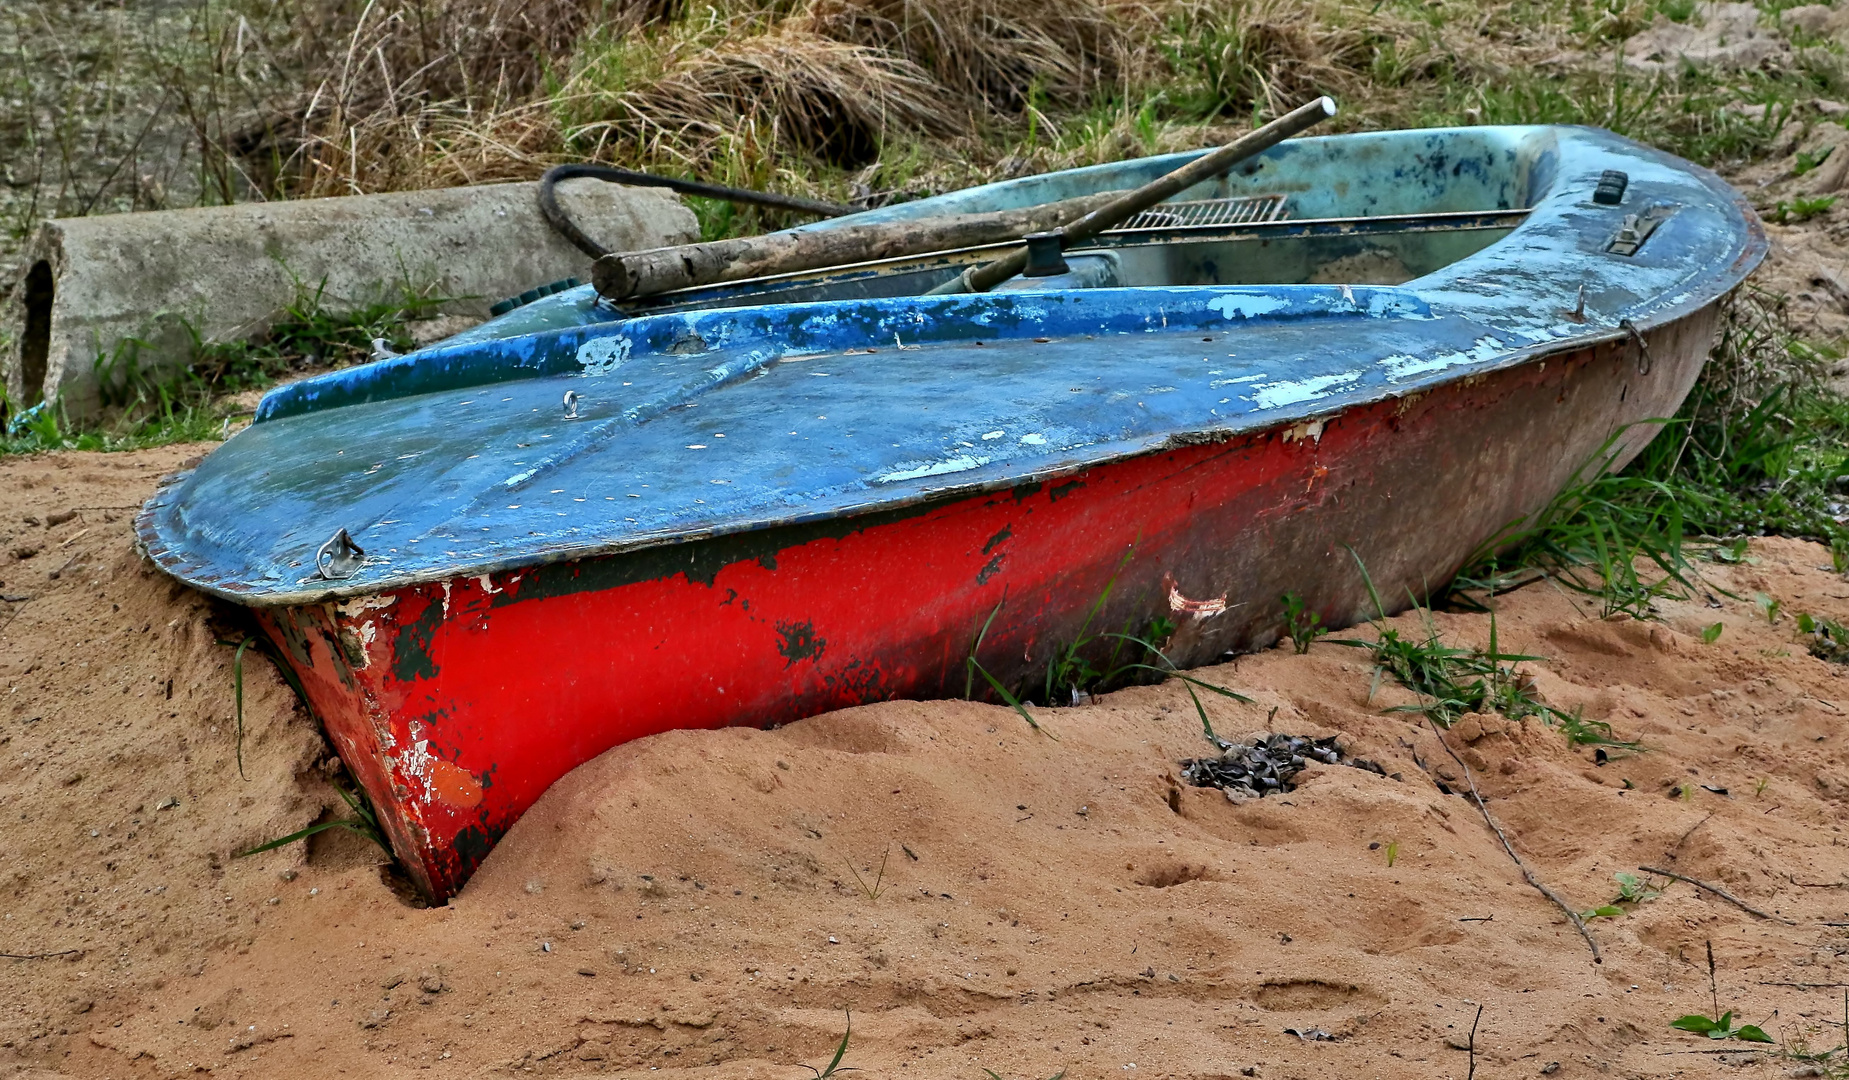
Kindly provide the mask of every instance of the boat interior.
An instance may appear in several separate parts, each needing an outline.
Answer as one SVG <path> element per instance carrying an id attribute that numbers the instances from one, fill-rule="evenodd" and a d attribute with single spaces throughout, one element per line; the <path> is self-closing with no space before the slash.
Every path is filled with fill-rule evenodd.
<path id="1" fill-rule="evenodd" d="M 1105 287 L 1282 284 L 1398 285 L 1431 273 L 1493 245 L 1518 227 L 1551 183 L 1551 138 L 1541 129 L 1476 128 L 1438 132 L 1398 132 L 1293 141 L 1286 153 L 1267 155 L 1177 196 L 1064 253 L 1066 271 L 1015 277 L 998 292 Z M 994 259 L 1018 246 L 1001 243 L 681 290 L 622 304 L 625 315 L 732 306 L 916 296 L 949 282 L 967 267 Z M 1010 208 L 1095 192 L 1130 188 L 1175 166 L 1179 155 L 1009 181 L 918 204 L 917 214 L 895 207 L 836 221 L 889 220 Z"/>

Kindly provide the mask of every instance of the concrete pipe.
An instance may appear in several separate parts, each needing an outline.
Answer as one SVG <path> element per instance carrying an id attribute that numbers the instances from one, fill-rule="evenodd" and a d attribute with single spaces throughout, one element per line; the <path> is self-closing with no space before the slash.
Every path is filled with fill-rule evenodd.
<path id="1" fill-rule="evenodd" d="M 321 291 L 322 309 L 332 315 L 356 311 L 409 287 L 449 299 L 447 313 L 487 317 L 489 306 L 505 297 L 567 277 L 590 280 L 590 259 L 548 227 L 536 207 L 536 184 L 512 184 L 51 220 L 42 225 L 27 248 L 26 272 L 0 313 L 0 347 L 8 399 L 19 409 L 49 399 L 72 421 L 94 417 L 103 403 L 98 374 L 125 339 L 137 340 L 136 362 L 142 371 L 176 370 L 191 361 L 194 340 L 230 341 L 260 333 L 305 291 Z M 688 242 L 698 236 L 694 215 L 669 191 L 580 181 L 559 186 L 560 201 L 587 233 L 615 251 L 638 250 Z"/>

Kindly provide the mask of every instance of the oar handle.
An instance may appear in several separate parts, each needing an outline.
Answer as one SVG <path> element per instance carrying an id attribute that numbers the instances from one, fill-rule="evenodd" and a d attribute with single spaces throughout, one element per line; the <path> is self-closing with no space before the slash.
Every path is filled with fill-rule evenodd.
<path id="1" fill-rule="evenodd" d="M 1197 184 L 1224 173 L 1244 161 L 1336 114 L 1336 103 L 1324 95 L 1147 184 L 1133 190 L 1059 229 L 1063 248 L 1111 228 Z M 984 292 L 1022 272 L 1028 259 L 1024 248 L 1002 258 L 965 271 L 955 279 L 930 291 L 934 294 Z"/>

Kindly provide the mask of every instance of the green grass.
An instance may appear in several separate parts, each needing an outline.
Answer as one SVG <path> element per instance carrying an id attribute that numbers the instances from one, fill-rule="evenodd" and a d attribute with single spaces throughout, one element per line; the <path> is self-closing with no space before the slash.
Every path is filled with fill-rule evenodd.
<path id="1" fill-rule="evenodd" d="M 1330 639 L 1329 643 L 1366 650 L 1375 662 L 1369 696 L 1371 700 L 1383 678 L 1391 678 L 1416 695 L 1418 701 L 1386 711 L 1419 714 L 1445 730 L 1469 713 L 1495 713 L 1517 720 L 1533 716 L 1559 731 L 1573 746 L 1591 746 L 1637 752 L 1644 748 L 1639 743 L 1617 739 L 1609 723 L 1584 718 L 1577 709 L 1569 712 L 1546 703 L 1532 682 L 1515 664 L 1544 661 L 1545 657 L 1502 652 L 1495 610 L 1489 609 L 1488 647 L 1451 645 L 1444 641 L 1431 610 L 1412 599 L 1422 630 L 1408 636 L 1386 623 L 1383 603 L 1359 556 L 1355 556 L 1377 615 L 1371 621 L 1374 639 Z"/>
<path id="2" fill-rule="evenodd" d="M 10 418 L 0 440 L 0 455 L 55 450 L 125 451 L 183 442 L 223 439 L 233 421 L 244 415 L 225 400 L 232 394 L 268 388 L 285 378 L 314 370 L 342 368 L 371 359 L 373 339 L 384 339 L 395 352 L 413 347 L 409 322 L 435 314 L 448 299 L 402 285 L 391 296 L 352 312 L 330 312 L 321 288 L 303 289 L 265 333 L 253 339 L 229 342 L 206 341 L 185 321 L 177 326 L 190 337 L 189 360 L 183 367 L 142 363 L 147 340 L 127 337 L 96 363 L 104 406 L 101 420 L 82 425 L 69 425 L 57 410 L 41 409 L 31 413 L 8 408 L 0 395 L 0 413 Z"/>
<path id="3" fill-rule="evenodd" d="M 815 1074 L 816 1080 L 837 1075 L 842 1072 L 859 1071 L 854 1067 L 841 1065 L 847 1051 L 851 1034 L 851 1011 L 846 1014 L 847 1020 L 843 1035 L 829 1064 L 824 1069 L 804 1064 L 800 1067 L 808 1069 Z"/>
<path id="4" fill-rule="evenodd" d="M 391 855 L 391 847 L 380 826 L 375 812 L 363 790 L 356 787 L 352 789 L 336 784 L 335 791 L 353 813 L 352 817 L 319 823 L 244 851 L 237 852 L 234 857 L 243 858 L 276 849 L 331 829 L 340 829 L 351 832 L 376 844 Z"/>
<path id="5" fill-rule="evenodd" d="M 1488 648 L 1446 644 L 1429 610 L 1414 603 L 1422 625 L 1420 632 L 1408 636 L 1386 623 L 1383 615 L 1374 619 L 1374 639 L 1330 639 L 1329 643 L 1362 649 L 1370 653 L 1375 664 L 1372 697 L 1382 678 L 1391 678 L 1418 696 L 1418 702 L 1388 710 L 1421 714 L 1446 729 L 1468 713 L 1500 713 L 1512 719 L 1535 715 L 1554 725 L 1571 716 L 1544 703 L 1514 664 L 1541 661 L 1542 657 L 1500 652 L 1495 621 L 1492 613 Z"/>
<path id="6" fill-rule="evenodd" d="M 1675 417 L 1650 422 L 1659 428 L 1649 445 L 1621 471 L 1610 472 L 1616 438 L 1585 464 L 1553 502 L 1533 517 L 1516 522 L 1480 549 L 1452 584 L 1452 599 L 1471 607 L 1495 593 L 1541 576 L 1595 603 L 1598 615 L 1654 618 L 1659 600 L 1722 591 L 1702 579 L 1697 559 L 1723 563 L 1747 561 L 1746 538 L 1771 534 L 1801 537 L 1829 544 L 1838 562 L 1849 549 L 1849 532 L 1836 522 L 1849 478 L 1849 401 L 1823 387 L 1821 371 L 1837 354 L 1791 337 L 1774 298 L 1748 296 L 1728 309 L 1713 359 Z M 1769 599 L 1761 614 L 1775 622 L 1778 608 Z"/>
<path id="7" fill-rule="evenodd" d="M 1130 550 L 1092 603 L 1073 638 L 1054 649 L 1041 678 L 1011 689 L 977 659 L 990 630 L 1007 599 L 998 602 L 974 635 L 966 661 L 965 700 L 974 698 L 976 676 L 1035 730 L 1051 735 L 1025 706 L 1032 704 L 1047 707 L 1074 706 L 1089 702 L 1094 696 L 1130 685 L 1158 683 L 1172 677 L 1181 680 L 1195 707 L 1207 739 L 1217 742 L 1209 716 L 1197 692 L 1197 688 L 1247 704 L 1251 700 L 1229 689 L 1185 673 L 1172 662 L 1161 646 L 1177 628 L 1163 613 L 1142 618 L 1142 633 L 1133 632 L 1140 619 L 1132 615 L 1118 632 L 1096 631 L 1092 628 L 1115 591 L 1119 575 L 1135 555 Z M 1035 692 L 1027 688 L 1034 681 L 1040 682 Z"/>
<path id="8" fill-rule="evenodd" d="M 1290 638 L 1295 653 L 1299 655 L 1307 654 L 1316 639 L 1327 633 L 1328 629 L 1322 625 L 1319 613 L 1308 611 L 1302 598 L 1294 593 L 1287 593 L 1279 599 L 1284 609 L 1285 634 Z"/>
<path id="9" fill-rule="evenodd" d="M 1813 616 L 1807 613 L 1800 613 L 1796 620 L 1797 629 L 1810 654 L 1816 658 L 1839 664 L 1849 664 L 1849 628 L 1831 618 Z"/>
<path id="10" fill-rule="evenodd" d="M 1769 216 L 1778 224 L 1800 223 L 1828 212 L 1836 204 L 1838 197 L 1834 195 L 1799 197 L 1788 200 L 1780 200 L 1776 202 Z"/>

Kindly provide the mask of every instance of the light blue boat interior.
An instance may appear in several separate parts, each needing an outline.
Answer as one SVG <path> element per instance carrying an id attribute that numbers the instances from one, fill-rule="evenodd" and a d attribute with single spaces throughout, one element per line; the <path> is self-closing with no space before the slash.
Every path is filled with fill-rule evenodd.
<path id="1" fill-rule="evenodd" d="M 1306 138 L 1288 141 L 1229 173 L 1182 192 L 1171 201 L 1284 195 L 1291 220 L 1527 210 L 1546 196 L 1557 166 L 1557 128 L 1485 127 Z M 1366 239 L 1320 236 L 1287 237 L 1256 247 L 1249 241 L 1157 238 L 1151 243 L 1113 245 L 1123 269 L 1108 283 L 1127 286 L 1303 283 L 1396 284 L 1439 270 L 1507 236 L 1508 228 L 1489 227 L 1455 232 L 1374 235 Z M 793 232 L 1021 208 L 1146 184 L 1207 152 L 1191 151 L 1014 179 L 798 227 Z M 962 264 L 925 256 L 848 270 L 689 290 L 636 306 L 637 312 L 754 304 L 919 295 L 955 276 Z M 443 343 L 458 344 L 607 321 L 613 314 L 588 285 L 540 300 Z M 1020 280 L 1011 288 L 1055 288 L 1074 283 Z"/>
<path id="2" fill-rule="evenodd" d="M 1246 228 L 1132 230 L 1068 251 L 1066 275 L 1015 279 L 988 295 L 922 295 L 967 267 L 1008 249 L 975 249 L 685 291 L 616 309 L 584 287 L 548 297 L 433 347 L 272 390 L 253 423 L 149 504 L 140 527 L 151 554 L 183 581 L 247 603 L 293 603 L 880 510 L 1052 477 L 1198 437 L 1267 429 L 1395 396 L 1662 323 L 1706 305 L 1738 283 L 1765 249 L 1755 218 L 1728 186 L 1705 170 L 1599 130 L 1567 127 L 1489 127 L 1317 137 L 1288 141 L 1177 200 L 1283 195 L 1287 220 Z M 1185 153 L 1019 179 L 803 227 L 807 230 L 1017 207 L 1145 183 L 1194 157 Z M 314 552 L 342 527 L 367 551 L 350 578 L 320 578 Z M 1610 241 L 1638 215 L 1661 221 L 1635 254 L 1613 253 Z M 1630 184 L 1618 206 L 1590 199 L 1605 170 L 1626 172 Z"/>

